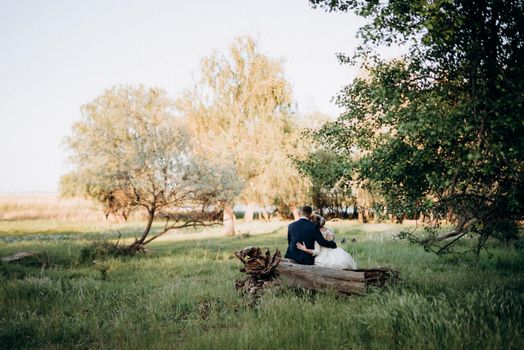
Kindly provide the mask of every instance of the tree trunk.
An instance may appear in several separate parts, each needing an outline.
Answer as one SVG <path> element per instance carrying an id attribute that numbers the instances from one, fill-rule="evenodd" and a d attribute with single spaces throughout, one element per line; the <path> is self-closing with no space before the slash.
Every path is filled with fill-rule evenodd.
<path id="1" fill-rule="evenodd" d="M 392 223 L 393 224 L 397 222 L 397 218 L 396 215 L 391 214 L 389 215 L 390 219 L 390 223 Z"/>
<path id="2" fill-rule="evenodd" d="M 248 203 L 246 206 L 245 214 L 244 217 L 244 221 L 247 222 L 252 222 L 254 217 L 254 207 L 255 207 L 254 203 Z"/>
<path id="3" fill-rule="evenodd" d="M 321 267 L 313 265 L 303 265 L 297 264 L 288 259 L 282 259 L 276 268 L 276 272 L 284 284 L 296 286 L 300 286 L 306 289 L 319 289 L 326 288 L 335 290 L 338 294 L 362 294 L 366 292 L 368 286 L 383 286 L 386 282 L 398 280 L 398 273 L 392 269 L 379 267 L 350 270 L 340 270 Z"/>
<path id="4" fill-rule="evenodd" d="M 136 242 L 134 243 L 138 244 L 142 244 L 149 233 L 153 223 L 155 214 L 155 209 L 150 209 L 152 210 L 148 210 L 148 221 L 143 233 L 139 240 Z"/>
<path id="5" fill-rule="evenodd" d="M 294 220 L 298 220 L 300 218 L 300 214 L 298 208 L 294 206 L 293 208 L 292 206 L 292 211 Z"/>
<path id="6" fill-rule="evenodd" d="M 356 209 L 358 210 L 357 212 L 358 222 L 359 224 L 363 224 L 364 223 L 364 219 L 363 210 L 360 208 Z"/>
<path id="7" fill-rule="evenodd" d="M 311 265 L 300 265 L 293 262 L 288 259 L 282 259 L 276 269 L 279 279 L 283 277 L 283 282 L 290 285 L 302 287 L 306 289 L 311 289 L 332 288 L 339 292 L 347 294 L 361 294 L 365 292 L 366 286 L 364 273 L 360 272 L 330 269 Z"/>
<path id="8" fill-rule="evenodd" d="M 18 252 L 11 256 L 1 258 L 0 260 L 7 263 L 10 262 L 15 262 L 31 257 L 37 256 L 39 254 L 35 252 Z"/>
<path id="9" fill-rule="evenodd" d="M 374 216 L 371 210 L 372 209 L 366 209 L 364 213 L 364 218 L 366 223 L 369 223 L 374 222 Z"/>
<path id="10" fill-rule="evenodd" d="M 265 209 L 265 205 L 262 209 L 262 214 L 265 221 L 269 221 L 270 217 L 268 212 L 266 208 Z"/>
<path id="11" fill-rule="evenodd" d="M 446 215 L 446 224 L 450 223 L 454 223 L 454 219 L 452 210 L 450 209 L 449 209 Z"/>
<path id="12" fill-rule="evenodd" d="M 236 219 L 233 211 L 233 207 L 227 204 L 224 208 L 223 221 L 225 235 L 232 236 L 236 234 Z"/>

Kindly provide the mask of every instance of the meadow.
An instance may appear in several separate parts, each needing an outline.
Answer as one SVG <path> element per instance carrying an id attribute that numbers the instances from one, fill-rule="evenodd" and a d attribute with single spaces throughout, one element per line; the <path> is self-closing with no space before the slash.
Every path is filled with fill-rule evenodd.
<path id="1" fill-rule="evenodd" d="M 0 263 L 0 348 L 7 349 L 284 349 L 523 349 L 524 256 L 520 242 L 506 246 L 493 241 L 477 263 L 457 256 L 438 257 L 408 243 L 392 238 L 403 226 L 384 224 L 358 224 L 347 221 L 333 223 L 339 241 L 346 237 L 346 243 L 340 245 L 353 255 L 361 267 L 390 266 L 400 271 L 402 281 L 385 289 L 370 290 L 366 296 L 339 297 L 328 291 L 313 292 L 279 287 L 266 291 L 256 300 L 240 295 L 234 288 L 234 281 L 241 277 L 240 264 L 232 255 L 235 250 L 252 245 L 284 251 L 286 246 L 286 222 L 258 224 L 262 228 L 258 233 L 232 237 L 220 237 L 187 230 L 148 246 L 153 252 L 142 256 L 99 259 L 94 262 L 80 259 L 82 249 L 95 240 L 131 239 L 141 228 L 142 222 L 122 223 L 95 221 L 26 220 L 22 221 L 0 221 L 0 256 L 4 257 L 20 251 L 40 251 L 40 256 L 18 263 Z"/>

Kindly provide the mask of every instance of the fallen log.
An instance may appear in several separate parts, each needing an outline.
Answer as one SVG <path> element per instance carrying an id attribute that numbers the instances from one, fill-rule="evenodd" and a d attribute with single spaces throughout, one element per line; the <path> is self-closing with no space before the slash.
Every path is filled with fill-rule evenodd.
<path id="1" fill-rule="evenodd" d="M 250 294 L 256 294 L 265 287 L 275 284 L 301 287 L 309 290 L 330 289 L 340 294 L 346 295 L 355 294 L 364 294 L 370 286 L 381 287 L 388 283 L 392 283 L 399 279 L 398 272 L 388 267 L 364 268 L 352 270 L 341 270 L 309 265 L 300 265 L 291 260 L 280 257 L 278 249 L 272 257 L 268 249 L 264 255 L 259 247 L 248 247 L 235 253 L 244 265 L 241 271 L 246 273 L 250 276 L 237 281 L 236 288 Z"/>
<path id="2" fill-rule="evenodd" d="M 31 252 L 18 252 L 11 256 L 1 258 L 1 261 L 6 263 L 19 261 L 30 257 L 37 256 L 38 254 L 39 253 Z"/>
<path id="3" fill-rule="evenodd" d="M 398 280 L 398 272 L 386 267 L 369 268 L 350 270 L 341 270 L 322 267 L 311 265 L 300 265 L 288 259 L 282 259 L 276 269 L 277 275 L 290 285 L 297 285 L 307 289 L 331 289 L 340 294 L 364 294 L 370 286 L 383 287 L 386 283 Z"/>

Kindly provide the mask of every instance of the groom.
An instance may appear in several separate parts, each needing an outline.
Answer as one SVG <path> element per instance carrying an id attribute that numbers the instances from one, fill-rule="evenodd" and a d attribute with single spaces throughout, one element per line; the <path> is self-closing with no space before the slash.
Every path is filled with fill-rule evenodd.
<path id="1" fill-rule="evenodd" d="M 309 249 L 314 249 L 314 242 L 316 241 L 322 246 L 330 248 L 335 248 L 337 247 L 335 242 L 326 240 L 321 233 L 318 226 L 309 220 L 312 214 L 312 208 L 309 206 L 305 206 L 301 208 L 300 215 L 301 215 L 300 219 L 292 223 L 288 227 L 288 246 L 285 257 L 293 260 L 297 263 L 307 265 L 314 265 L 314 257 L 306 252 L 299 250 L 296 246 L 298 242 L 303 243 Z"/>

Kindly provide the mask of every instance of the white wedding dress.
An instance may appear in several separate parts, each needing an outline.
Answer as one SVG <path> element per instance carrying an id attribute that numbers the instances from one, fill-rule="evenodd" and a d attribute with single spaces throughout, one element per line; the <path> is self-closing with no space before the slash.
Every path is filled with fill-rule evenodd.
<path id="1" fill-rule="evenodd" d="M 348 253 L 343 249 L 339 247 L 334 249 L 321 246 L 315 241 L 315 247 L 314 252 L 315 262 L 314 264 L 318 266 L 336 269 L 356 269 L 357 267 L 356 263 L 349 253 Z M 334 233 L 330 228 L 324 227 L 321 231 L 325 239 L 327 234 L 331 233 L 334 238 Z"/>

